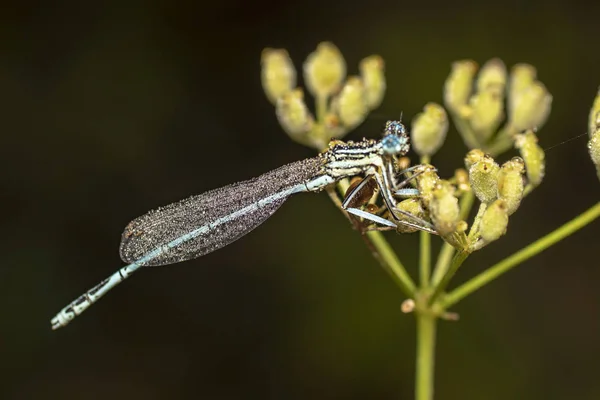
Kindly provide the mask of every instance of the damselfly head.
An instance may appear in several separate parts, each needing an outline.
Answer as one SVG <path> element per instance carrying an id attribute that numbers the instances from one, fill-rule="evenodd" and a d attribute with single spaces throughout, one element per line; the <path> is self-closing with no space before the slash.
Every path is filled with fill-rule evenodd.
<path id="1" fill-rule="evenodd" d="M 384 136 L 381 142 L 383 153 L 389 155 L 403 155 L 407 153 L 410 147 L 408 135 L 404 126 L 400 121 L 387 121 L 384 130 Z"/>

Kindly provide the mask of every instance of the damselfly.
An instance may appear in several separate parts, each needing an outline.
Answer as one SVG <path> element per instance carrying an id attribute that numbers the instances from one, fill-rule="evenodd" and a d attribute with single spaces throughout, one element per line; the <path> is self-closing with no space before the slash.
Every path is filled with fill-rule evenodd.
<path id="1" fill-rule="evenodd" d="M 410 147 L 407 132 L 400 121 L 387 121 L 382 140 L 365 139 L 355 142 L 332 141 L 327 149 L 315 157 L 286 165 L 255 178 L 203 193 L 149 212 L 129 223 L 122 234 L 120 253 L 122 260 L 128 264 L 63 308 L 51 321 L 53 329 L 63 327 L 111 289 L 127 278 L 141 267 L 166 265 L 196 258 L 225 246 L 245 235 L 269 218 L 292 194 L 303 192 L 318 192 L 345 178 L 364 174 L 364 180 L 348 194 L 342 206 L 349 212 L 376 223 L 391 226 L 404 225 L 435 233 L 430 223 L 396 209 L 396 196 L 407 196 L 419 194 L 413 188 L 404 188 L 408 180 L 397 183 L 396 161 L 398 157 L 407 153 Z M 353 199 L 370 180 L 375 181 L 392 221 L 353 207 Z"/>

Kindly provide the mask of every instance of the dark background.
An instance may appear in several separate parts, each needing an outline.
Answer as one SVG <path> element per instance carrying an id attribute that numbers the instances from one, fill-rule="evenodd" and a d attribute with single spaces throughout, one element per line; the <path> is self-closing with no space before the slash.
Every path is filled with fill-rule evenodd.
<path id="1" fill-rule="evenodd" d="M 356 73 L 361 58 L 377 52 L 386 60 L 388 91 L 383 105 L 348 138 L 377 137 L 385 118 L 395 118 L 401 110 L 408 120 L 428 101 L 442 101 L 442 86 L 453 60 L 471 57 L 480 63 L 498 55 L 509 65 L 529 61 L 554 96 L 552 115 L 539 134 L 542 146 L 549 147 L 586 131 L 588 112 L 600 81 L 598 6 L 579 8 L 572 3 L 530 2 L 309 1 L 295 2 L 263 0 L 201 3 L 169 1 L 53 2 L 3 4 L 0 19 L 0 104 L 2 216 L 0 278 L 0 397 L 7 399 L 410 399 L 413 395 L 415 339 L 413 317 L 399 313 L 403 295 L 370 256 L 357 235 L 325 195 L 297 195 L 253 233 L 222 250 L 193 261 L 162 268 L 147 269 L 122 284 L 65 329 L 50 331 L 49 319 L 71 300 L 123 265 L 117 252 L 122 230 L 130 220 L 152 208 L 229 183 L 252 177 L 289 162 L 312 156 L 314 152 L 291 141 L 281 130 L 260 85 L 260 52 L 266 46 L 288 48 L 297 68 L 321 40 L 332 40 L 344 54 L 350 73 Z M 456 305 L 460 323 L 440 323 L 435 388 L 439 399 L 600 399 L 600 274 L 598 250 L 598 221 Z M 547 151 L 547 178 L 511 219 L 507 236 L 467 261 L 453 284 L 463 281 L 584 211 L 600 199 L 600 187 L 586 150 L 586 139 L 580 138 Z M 466 148 L 453 129 L 434 162 L 445 177 L 461 164 Z M 414 275 L 418 235 L 389 235 L 390 240 Z"/>

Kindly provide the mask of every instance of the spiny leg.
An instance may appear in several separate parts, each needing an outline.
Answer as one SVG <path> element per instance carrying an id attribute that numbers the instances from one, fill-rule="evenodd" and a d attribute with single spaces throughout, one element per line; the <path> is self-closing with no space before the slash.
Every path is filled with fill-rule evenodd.
<path id="1" fill-rule="evenodd" d="M 351 208 L 353 207 L 347 209 L 348 214 L 349 213 L 378 224 L 386 226 L 392 228 L 397 228 L 397 224 L 393 222 L 374 214 L 361 210 L 357 208 Z"/>
<path id="2" fill-rule="evenodd" d="M 379 231 L 388 230 L 397 230 L 399 224 L 428 232 L 434 234 L 438 234 L 434 230 L 430 230 L 429 228 L 403 220 L 398 221 L 397 223 L 368 212 L 355 208 L 347 208 L 348 213 L 358 216 L 364 219 L 385 226 L 382 228 L 368 228 L 365 230 L 381 230 Z"/>
<path id="3" fill-rule="evenodd" d="M 431 224 L 420 218 L 402 210 L 394 210 L 395 204 L 390 188 L 392 183 L 385 179 L 385 173 L 381 174 L 375 174 L 366 176 L 346 197 L 341 206 L 349 213 L 388 227 L 396 227 L 400 224 L 431 233 L 436 233 Z M 382 193 L 382 197 L 384 201 L 385 207 L 393 217 L 395 222 L 390 221 L 375 214 L 364 211 L 350 206 L 357 195 L 373 178 L 374 178 Z M 406 179 L 397 186 L 401 188 L 408 182 L 423 173 L 424 170 Z M 395 211 L 417 222 L 413 223 L 402 219 L 393 212 Z M 418 191 L 413 191 L 413 189 L 407 189 L 406 193 L 412 195 L 418 194 Z M 419 166 L 415 166 L 408 169 L 413 170 Z"/>
<path id="4" fill-rule="evenodd" d="M 391 192 L 391 188 L 389 180 L 385 173 L 381 174 L 375 174 L 375 178 L 379 186 L 385 203 L 390 213 L 396 222 L 405 225 L 409 226 L 432 233 L 436 233 L 432 224 L 425 220 L 407 212 L 395 208 L 395 201 Z M 402 215 L 417 222 L 417 224 L 411 223 L 400 218 L 397 213 Z"/>

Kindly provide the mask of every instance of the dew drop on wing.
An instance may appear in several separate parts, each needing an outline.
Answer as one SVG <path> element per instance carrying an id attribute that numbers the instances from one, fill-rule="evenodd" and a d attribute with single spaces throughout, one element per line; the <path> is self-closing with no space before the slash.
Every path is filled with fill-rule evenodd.
<path id="1" fill-rule="evenodd" d="M 157 209 L 135 219 L 128 224 L 122 235 L 120 254 L 123 261 L 129 263 L 136 262 L 152 251 L 197 230 L 199 234 L 195 237 L 177 244 L 153 258 L 143 262 L 143 266 L 160 266 L 197 258 L 227 245 L 247 234 L 271 216 L 285 201 L 288 197 L 283 197 L 256 208 L 255 202 L 284 191 L 302 183 L 318 174 L 321 170 L 322 160 L 318 156 L 286 165 L 255 178 L 209 191 Z M 236 214 L 231 218 L 227 217 L 248 206 L 247 212 Z M 216 221 L 221 221 L 217 226 L 209 226 Z"/>

